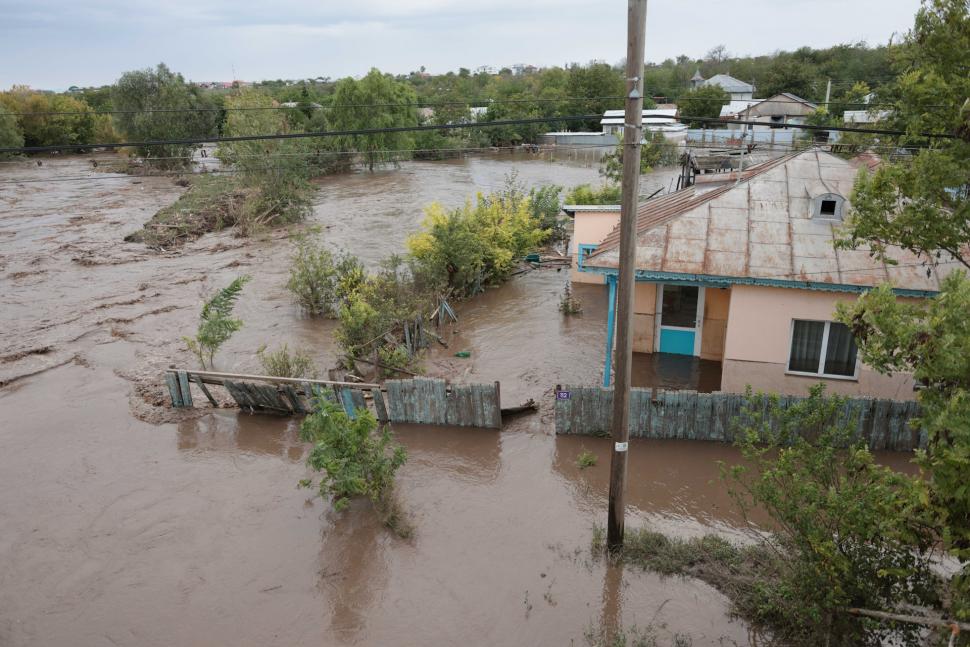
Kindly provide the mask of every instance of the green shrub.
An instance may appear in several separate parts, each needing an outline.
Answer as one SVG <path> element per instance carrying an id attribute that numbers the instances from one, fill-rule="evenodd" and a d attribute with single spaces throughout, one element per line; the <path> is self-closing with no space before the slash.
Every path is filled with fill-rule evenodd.
<path id="1" fill-rule="evenodd" d="M 583 184 L 575 187 L 568 192 L 564 200 L 565 204 L 576 205 L 615 205 L 620 204 L 621 196 L 621 187 L 617 184 L 605 184 L 597 189 L 588 184 Z"/>
<path id="2" fill-rule="evenodd" d="M 341 305 L 357 291 L 366 279 L 366 272 L 362 264 L 357 258 L 346 253 L 335 255 L 313 239 L 305 238 L 298 240 L 296 252 L 293 258 L 287 288 L 296 296 L 299 303 L 307 312 L 313 315 L 337 316 Z"/>
<path id="3" fill-rule="evenodd" d="M 409 530 L 394 496 L 394 474 L 406 460 L 406 453 L 403 447 L 393 442 L 388 425 L 379 430 L 375 417 L 367 409 L 358 409 L 353 419 L 339 406 L 322 398 L 316 410 L 305 418 L 301 425 L 300 439 L 314 444 L 306 464 L 319 475 L 318 491 L 322 497 L 331 501 L 335 510 L 344 510 L 354 496 L 367 496 L 384 516 L 384 522 L 401 534 L 407 534 Z M 306 479 L 300 482 L 302 487 L 312 487 L 312 480 Z"/>
<path id="4" fill-rule="evenodd" d="M 404 346 L 396 345 L 394 346 L 389 345 L 380 347 L 378 351 L 378 356 L 380 363 L 387 367 L 394 368 L 407 368 L 412 364 L 412 359 Z M 385 377 L 391 377 L 395 375 L 397 371 L 382 368 L 382 375 Z"/>
<path id="5" fill-rule="evenodd" d="M 581 313 L 583 308 L 581 301 L 572 294 L 571 282 L 567 282 L 560 300 L 559 309 L 563 314 L 569 316 Z"/>
<path id="6" fill-rule="evenodd" d="M 297 349 L 291 352 L 285 342 L 277 351 L 267 351 L 266 345 L 261 346 L 256 352 L 265 374 L 270 376 L 294 378 L 306 378 L 313 379 L 317 377 L 317 370 L 308 351 Z"/>
<path id="7" fill-rule="evenodd" d="M 212 369 L 215 352 L 243 325 L 242 320 L 232 318 L 233 309 L 244 285 L 251 279 L 248 275 L 237 278 L 228 286 L 217 293 L 204 305 L 200 314 L 200 322 L 195 337 L 182 337 L 190 351 L 196 354 L 203 369 Z"/>
<path id="8" fill-rule="evenodd" d="M 920 492 L 912 478 L 875 463 L 872 453 L 856 438 L 854 426 L 844 421 L 845 398 L 826 396 L 822 384 L 812 387 L 809 398 L 784 408 L 776 396 L 749 396 L 736 437 L 745 462 L 725 470 L 735 500 L 744 511 L 759 507 L 771 516 L 775 530 L 765 538 L 773 553 L 785 556 L 777 576 L 760 584 L 759 620 L 771 627 L 777 638 L 799 645 L 880 645 L 890 630 L 844 613 L 844 609 L 855 607 L 893 611 L 906 605 L 931 606 L 938 604 L 937 581 L 930 571 L 930 551 L 937 538 L 913 512 L 920 507 Z M 920 645 L 919 629 L 912 626 L 892 630 L 897 644 Z"/>
<path id="9" fill-rule="evenodd" d="M 581 469 L 583 469 L 597 465 L 597 456 L 588 450 L 583 450 L 578 456 L 576 460 L 577 466 Z"/>
<path id="10" fill-rule="evenodd" d="M 468 201 L 463 207 L 447 212 L 440 203 L 434 203 L 427 208 L 422 232 L 408 238 L 408 247 L 412 257 L 431 274 L 442 277 L 448 287 L 460 296 L 469 296 L 483 289 L 485 285 L 501 283 L 508 278 L 516 264 L 525 254 L 538 248 L 550 236 L 550 230 L 542 228 L 532 209 L 529 200 L 512 186 L 511 191 L 486 195 L 479 194 L 474 205 Z"/>

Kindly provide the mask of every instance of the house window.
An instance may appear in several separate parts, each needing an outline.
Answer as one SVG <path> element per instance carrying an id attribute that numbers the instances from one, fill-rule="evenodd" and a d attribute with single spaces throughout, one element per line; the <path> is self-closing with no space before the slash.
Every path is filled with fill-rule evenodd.
<path id="1" fill-rule="evenodd" d="M 842 196 L 831 193 L 827 193 L 819 196 L 814 199 L 813 208 L 813 217 L 823 219 L 842 221 L 845 200 Z"/>
<path id="2" fill-rule="evenodd" d="M 584 271 L 584 263 L 586 259 L 598 246 L 595 244 L 585 244 L 581 243 L 578 245 L 577 258 L 577 269 L 580 271 Z"/>
<path id="3" fill-rule="evenodd" d="M 788 373 L 838 378 L 852 378 L 856 377 L 857 357 L 857 348 L 851 333 L 845 325 L 836 322 L 803 320 L 793 320 L 790 353 L 787 369 Z"/>

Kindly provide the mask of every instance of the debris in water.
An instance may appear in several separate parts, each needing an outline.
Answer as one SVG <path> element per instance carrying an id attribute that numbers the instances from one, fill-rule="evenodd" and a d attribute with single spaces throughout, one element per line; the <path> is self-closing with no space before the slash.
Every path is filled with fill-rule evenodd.
<path id="1" fill-rule="evenodd" d="M 455 353 L 455 357 L 464 358 L 469 358 L 471 355 L 471 351 L 467 350 L 462 350 Z"/>

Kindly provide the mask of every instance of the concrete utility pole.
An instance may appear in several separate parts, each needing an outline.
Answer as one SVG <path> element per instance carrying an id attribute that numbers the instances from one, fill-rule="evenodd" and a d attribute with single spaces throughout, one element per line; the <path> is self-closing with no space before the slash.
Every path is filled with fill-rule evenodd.
<path id="1" fill-rule="evenodd" d="M 647 0 L 628 0 L 628 45 L 626 61 L 627 95 L 625 108 L 621 202 L 618 293 L 616 328 L 616 354 L 613 402 L 612 431 L 614 442 L 611 463 L 607 544 L 610 550 L 622 547 L 625 521 L 624 496 L 627 458 L 633 327 L 634 285 L 636 254 L 636 232 L 642 133 L 643 86 L 642 82 Z"/>

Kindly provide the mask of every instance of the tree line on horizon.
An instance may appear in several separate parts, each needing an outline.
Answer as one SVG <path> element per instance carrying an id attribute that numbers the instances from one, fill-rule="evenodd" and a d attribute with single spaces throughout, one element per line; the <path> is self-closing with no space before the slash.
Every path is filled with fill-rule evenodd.
<path id="1" fill-rule="evenodd" d="M 361 79 L 320 77 L 295 81 L 275 80 L 258 82 L 244 88 L 203 88 L 160 63 L 156 68 L 126 72 L 112 85 L 53 93 L 17 86 L 0 93 L 0 147 L 41 146 L 214 136 L 222 133 L 228 121 L 227 110 L 241 91 L 255 92 L 269 102 L 294 104 L 294 108 L 283 110 L 287 131 L 312 131 L 537 118 L 550 119 L 543 123 L 499 126 L 491 128 L 395 134 L 331 141 L 318 147 L 361 152 L 369 167 L 389 157 L 376 151 L 418 149 L 417 157 L 436 157 L 449 149 L 532 144 L 548 130 L 599 130 L 598 118 L 580 122 L 556 122 L 556 116 L 597 114 L 623 106 L 624 83 L 622 68 L 601 62 L 516 70 L 504 67 L 497 72 L 463 69 L 435 75 L 421 70 L 394 76 L 373 69 Z M 811 101 L 823 101 L 828 81 L 832 80 L 831 101 L 859 101 L 858 82 L 875 92 L 892 80 L 892 47 L 854 43 L 819 49 L 807 48 L 756 56 L 732 56 L 719 45 L 698 60 L 684 55 L 644 66 L 645 94 L 661 102 L 682 102 L 686 116 L 716 116 L 728 96 L 714 88 L 690 92 L 690 79 L 698 70 L 705 79 L 722 72 L 756 85 L 758 97 L 786 91 Z M 103 113 L 146 110 L 187 110 L 183 112 Z M 355 105 L 392 104 L 362 109 Z M 410 157 L 396 152 L 394 159 Z M 173 151 L 162 147 L 166 157 Z"/>

